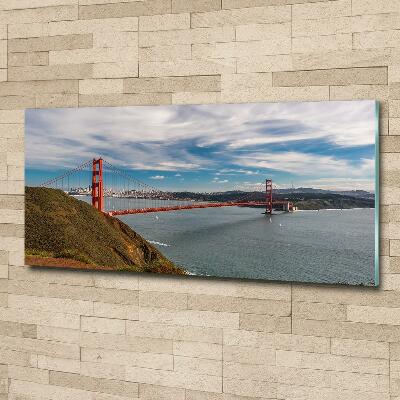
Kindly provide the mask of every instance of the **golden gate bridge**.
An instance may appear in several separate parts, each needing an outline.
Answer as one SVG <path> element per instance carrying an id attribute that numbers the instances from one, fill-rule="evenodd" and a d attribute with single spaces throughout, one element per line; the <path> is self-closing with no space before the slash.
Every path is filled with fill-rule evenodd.
<path id="1" fill-rule="evenodd" d="M 177 197 L 176 192 L 164 191 L 142 182 L 126 173 L 127 172 L 114 166 L 102 158 L 96 158 L 85 162 L 77 167 L 66 172 L 41 184 L 40 187 L 59 189 L 71 195 L 85 195 L 90 196 L 92 206 L 98 210 L 111 216 L 165 212 L 195 209 L 230 207 L 265 207 L 265 214 L 271 216 L 273 209 L 279 208 L 285 211 L 293 211 L 293 204 L 286 200 L 273 200 L 273 187 L 271 178 L 265 180 L 265 197 L 261 200 L 252 200 L 248 199 L 255 193 L 247 193 L 240 198 L 233 201 L 197 201 L 193 199 Z"/>

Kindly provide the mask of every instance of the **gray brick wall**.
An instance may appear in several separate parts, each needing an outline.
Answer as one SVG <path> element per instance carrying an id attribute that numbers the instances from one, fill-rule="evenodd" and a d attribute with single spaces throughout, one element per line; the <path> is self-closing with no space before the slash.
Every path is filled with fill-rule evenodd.
<path id="1" fill-rule="evenodd" d="M 391 0 L 0 0 L 0 400 L 119 400 L 139 398 L 149 400 L 239 400 L 262 399 L 299 400 L 400 400 L 400 1 Z M 158 277 L 139 275 L 30 270 L 23 266 L 24 204 L 24 108 L 271 101 L 342 100 L 347 99 L 377 99 L 381 101 L 381 254 L 382 286 L 375 289 Z"/>

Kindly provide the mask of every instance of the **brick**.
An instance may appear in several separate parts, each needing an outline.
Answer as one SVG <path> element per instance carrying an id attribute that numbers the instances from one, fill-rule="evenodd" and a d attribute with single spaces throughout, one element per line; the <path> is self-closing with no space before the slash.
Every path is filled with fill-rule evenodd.
<path id="1" fill-rule="evenodd" d="M 40 65 L 48 65 L 48 52 L 23 52 L 21 53 L 10 53 L 8 56 L 8 66 L 17 66 Z"/>
<path id="2" fill-rule="evenodd" d="M 338 304 L 313 303 L 293 302 L 293 317 L 296 318 L 318 320 L 335 320 L 342 321 L 346 320 L 346 306 Z"/>
<path id="3" fill-rule="evenodd" d="M 125 321 L 123 320 L 107 318 L 89 317 L 81 317 L 81 329 L 82 331 L 102 333 L 119 334 L 125 334 Z"/>
<path id="4" fill-rule="evenodd" d="M 210 76 L 198 76 L 180 77 L 158 78 L 140 78 L 124 79 L 124 93 L 130 93 L 169 92 L 194 92 L 206 90 L 207 91 L 220 91 L 220 77 L 216 75 L 212 75 Z"/>
<path id="5" fill-rule="evenodd" d="M 194 373 L 193 371 L 189 373 L 182 373 L 174 371 L 170 371 L 147 369 L 136 367 L 132 367 L 128 366 L 126 369 L 126 377 L 128 381 L 132 381 L 149 384 L 158 384 L 170 387 L 177 387 L 195 390 L 200 390 L 219 393 L 222 392 L 222 379 L 223 378 L 209 375 L 202 375 Z"/>
<path id="6" fill-rule="evenodd" d="M 389 134 L 392 135 L 400 135 L 400 118 L 393 118 L 389 119 Z"/>
<path id="7" fill-rule="evenodd" d="M 15 380 L 20 380 L 38 383 L 45 384 L 49 384 L 49 371 L 40 369 L 20 366 L 12 365 L 8 365 L 8 378 Z"/>
<path id="8" fill-rule="evenodd" d="M 350 16 L 352 13 L 351 5 L 352 6 L 351 0 L 337 0 L 335 1 L 326 1 L 314 3 L 304 4 L 294 4 L 292 8 L 292 16 L 293 20 L 300 19 L 311 19 L 332 18 L 346 16 Z"/>
<path id="9" fill-rule="evenodd" d="M 58 358 L 40 355 L 38 357 L 38 367 L 41 369 L 58 371 L 62 372 L 79 373 L 80 371 L 80 360 L 74 360 Z"/>
<path id="10" fill-rule="evenodd" d="M 223 27 L 207 28 L 201 28 L 186 30 L 151 32 L 140 32 L 139 37 L 139 46 L 143 47 L 167 45 L 200 43 L 221 42 L 232 42 L 235 38 L 235 31 L 233 27 L 229 26 L 221 26 Z"/>
<path id="11" fill-rule="evenodd" d="M 2 96 L 4 97 L 0 97 L 0 110 L 10 110 L 30 108 L 34 108 L 35 106 L 35 97 L 21 96 Z M 11 194 L 8 191 L 7 194 Z M 5 194 L 7 193 L 3 193 L 1 194 Z M 18 194 L 22 194 L 22 191 L 21 193 Z"/>
<path id="12" fill-rule="evenodd" d="M 400 330 L 398 326 L 388 325 L 371 324 L 339 321 L 318 321 L 294 319 L 292 325 L 293 333 L 302 335 L 332 337 L 362 340 L 374 340 L 378 337 L 383 341 L 394 342 L 400 340 Z"/>
<path id="13" fill-rule="evenodd" d="M 379 358 L 389 359 L 389 343 L 371 341 L 361 340 L 342 339 L 332 338 L 331 341 L 331 353 L 338 355 L 343 355 L 355 357 Z"/>
<path id="14" fill-rule="evenodd" d="M 344 356 L 315 354 L 311 353 L 293 352 L 278 350 L 276 354 L 277 359 L 276 361 L 278 366 L 283 366 L 299 368 L 307 368 L 342 371 L 376 374 L 388 374 L 388 360 L 361 358 Z"/>
<path id="15" fill-rule="evenodd" d="M 126 17 L 146 15 L 151 15 L 162 14 L 171 12 L 171 0 L 148 0 L 143 2 L 135 2 L 137 1 L 106 4 L 83 5 L 79 7 L 79 15 L 80 19 L 112 18 Z"/>
<path id="16" fill-rule="evenodd" d="M 353 34 L 353 48 L 358 49 L 370 49 L 377 48 L 394 47 L 398 47 L 399 40 L 400 36 L 398 31 L 394 30 L 389 30 L 385 31 L 369 32 L 357 33 Z"/>
<path id="17" fill-rule="evenodd" d="M 272 73 L 249 73 L 247 74 L 226 74 L 222 75 L 222 82 L 221 80 L 222 91 L 227 91 L 232 92 L 239 91 L 250 88 L 255 88 L 260 89 L 267 88 L 272 86 Z"/>
<path id="18" fill-rule="evenodd" d="M 375 99 L 380 101 L 380 108 L 385 105 L 385 100 L 389 98 L 389 93 L 388 89 L 386 85 L 349 85 L 345 86 L 332 86 L 330 90 L 330 100 L 356 100 Z M 381 116 L 384 115 L 384 108 L 381 111 Z"/>
<path id="19" fill-rule="evenodd" d="M 94 95 L 79 95 L 79 106 L 95 106 L 99 107 L 112 106 L 145 105 L 150 105 L 171 104 L 171 95 L 164 93 L 153 93 L 148 94 L 116 94 Z"/>
<path id="20" fill-rule="evenodd" d="M 105 62 L 103 63 L 97 63 L 93 65 L 93 78 L 115 78 L 138 77 L 138 62 L 131 63 L 133 62 L 117 62 L 113 63 Z"/>
<path id="21" fill-rule="evenodd" d="M 235 313 L 206 311 L 188 310 L 172 310 L 152 308 L 147 308 L 141 307 L 139 314 L 139 320 L 146 322 L 162 322 L 185 326 L 188 325 L 220 328 L 227 327 L 238 327 L 239 323 L 239 314 Z"/>
<path id="22" fill-rule="evenodd" d="M 263 364 L 248 364 L 228 361 L 224 363 L 224 379 L 228 378 L 233 379 L 244 380 L 263 381 L 276 382 L 279 378 L 277 377 L 277 373 L 278 367 L 271 368 L 273 367 Z"/>
<path id="23" fill-rule="evenodd" d="M 100 363 L 81 362 L 81 374 L 85 376 L 102 379 L 113 380 L 118 380 L 122 379 L 125 380 L 125 367 L 121 365 Z"/>
<path id="24" fill-rule="evenodd" d="M 182 44 L 184 45 L 162 46 L 155 46 L 151 47 L 139 48 L 139 62 L 165 61 L 173 61 L 183 59 L 192 59 L 192 46 L 189 44 Z"/>
<path id="25" fill-rule="evenodd" d="M 75 35 L 55 36 L 35 38 L 19 39 L 12 39 L 8 41 L 8 51 L 12 53 L 23 52 L 48 51 L 53 50 L 80 49 L 87 49 L 93 47 L 93 37 L 89 33 L 84 35 Z"/>
<path id="26" fill-rule="evenodd" d="M 0 363 L 3 364 L 10 364 L 18 366 L 23 366 L 25 367 L 29 365 L 29 353 L 17 351 L 6 349 L 1 348 L 0 351 Z"/>
<path id="27" fill-rule="evenodd" d="M 86 362 L 99 362 L 107 364 L 127 365 L 148 368 L 171 370 L 173 369 L 173 356 L 168 354 L 160 354 L 145 352 L 147 353 L 133 352 L 129 352 L 110 350 L 99 349 L 81 348 L 81 361 Z"/>
<path id="28" fill-rule="evenodd" d="M 122 335 L 102 334 L 96 333 L 82 332 L 81 337 L 81 346 L 84 347 L 100 348 L 120 351 L 143 352 L 153 352 L 167 354 L 172 354 L 172 340 L 153 338 L 139 337 Z"/>
<path id="29" fill-rule="evenodd" d="M 9 68 L 8 76 L 10 81 L 40 80 L 41 81 L 46 80 L 69 79 L 84 79 L 91 78 L 93 73 L 93 66 L 89 64 L 77 64 L 73 65 L 60 65 L 40 66 L 18 67 Z"/>
<path id="30" fill-rule="evenodd" d="M 57 282 L 37 282 L 18 280 L 9 281 L 14 294 L 22 294 L 39 296 L 45 294 L 50 297 L 61 298 L 66 298 L 72 300 L 86 300 L 103 303 L 106 302 L 112 304 L 122 304 L 138 306 L 138 292 L 134 290 L 115 289 L 99 287 L 88 287 L 83 284 L 86 282 L 80 282 L 81 285 L 70 285 L 60 284 Z M 129 287 L 128 282 L 124 287 Z M 113 286 L 111 282 L 109 286 Z"/>
<path id="31" fill-rule="evenodd" d="M 43 326 L 39 325 L 37 328 L 37 338 L 40 339 L 60 342 L 76 344 L 79 344 L 80 338 L 80 331 L 77 329 L 60 328 L 56 327 Z"/>
<path id="32" fill-rule="evenodd" d="M 398 2 L 394 0 L 386 0 L 388 1 L 380 0 L 375 1 L 371 0 L 354 0 L 352 4 L 352 11 L 353 15 L 364 14 L 378 14 L 383 13 L 398 12 L 400 9 Z"/>
<path id="33" fill-rule="evenodd" d="M 301 70 L 323 69 L 340 68 L 372 67 L 377 66 L 379 67 L 390 62 L 392 55 L 390 49 L 365 49 L 356 49 L 354 50 L 349 50 L 335 51 L 320 53 L 299 53 L 293 54 L 293 68 Z"/>
<path id="34" fill-rule="evenodd" d="M 4 123 L 24 123 L 24 111 L 22 110 L 8 110 L 6 111 L 0 111 L 0 120 Z"/>
<path id="35" fill-rule="evenodd" d="M 224 331 L 224 344 L 232 346 L 245 346 L 257 348 L 268 348 L 288 350 L 293 350 L 297 349 L 302 351 L 320 353 L 325 353 L 329 352 L 330 346 L 330 340 L 323 337 L 314 337 L 288 334 L 284 334 L 239 330 L 234 330 L 230 329 Z"/>
<path id="36" fill-rule="evenodd" d="M 88 80 L 79 80 L 79 94 L 98 94 L 119 93 L 123 93 L 123 83 L 122 79 L 92 79 Z"/>
<path id="37" fill-rule="evenodd" d="M 141 64 L 140 73 L 140 77 L 150 77 L 173 76 L 207 75 L 218 75 L 226 72 L 231 73 L 235 72 L 236 67 L 236 63 L 234 59 L 225 59 L 223 60 L 179 60 L 172 62 L 147 62 Z"/>
<path id="38" fill-rule="evenodd" d="M 277 387 L 276 383 L 272 382 L 263 382 L 259 380 L 258 381 L 241 379 L 232 379 L 224 378 L 224 393 L 228 393 L 239 396 L 249 396 L 257 398 L 266 394 L 271 398 L 277 398 Z"/>
<path id="39" fill-rule="evenodd" d="M 221 0 L 172 0 L 172 13 L 193 12 L 203 12 L 221 10 Z"/>
<path id="40" fill-rule="evenodd" d="M 263 331 L 270 332 L 287 333 L 291 333 L 291 319 L 288 317 L 279 317 L 263 315 L 249 314 L 241 314 L 240 319 L 240 329 Z"/>
<path id="41" fill-rule="evenodd" d="M 225 345 L 223 351 L 223 358 L 224 362 L 230 362 L 250 364 L 271 365 L 276 365 L 276 350 L 272 348 L 256 348 L 237 346 L 229 346 Z"/>
<path id="42" fill-rule="evenodd" d="M 36 332 L 37 327 L 33 324 L 28 324 L 20 323 L 9 321 L 2 321 L 0 324 L 0 334 L 6 336 L 11 336 L 35 339 L 37 337 Z M 7 294 L 6 292 L 1 294 Z"/>
<path id="43" fill-rule="evenodd" d="M 93 47 L 96 48 L 121 47 L 121 43 L 126 47 L 138 47 L 138 36 L 137 32 L 130 32 L 110 30 L 109 32 L 107 31 L 93 32 Z"/>
<path id="44" fill-rule="evenodd" d="M 290 23 L 279 23 L 275 24 L 259 24 L 241 25 L 236 27 L 236 41 L 251 41 L 268 40 L 271 42 L 272 37 L 276 40 L 288 38 L 291 38 L 291 27 Z"/>
<path id="45" fill-rule="evenodd" d="M 184 326 L 170 325 L 158 323 L 148 323 L 140 321 L 127 321 L 127 335 L 135 337 L 144 337 L 165 339 L 185 341 L 222 344 L 222 328 L 215 328 L 192 326 Z"/>
<path id="46" fill-rule="evenodd" d="M 168 14 L 164 15 L 144 16 L 139 17 L 139 31 L 159 31 L 181 29 L 189 29 L 191 24 L 190 21 L 190 13 L 183 13 L 181 14 Z"/>
<path id="47" fill-rule="evenodd" d="M 344 33 L 345 34 L 329 35 L 317 35 L 309 37 L 305 36 L 297 37 L 292 37 L 292 49 L 293 53 L 311 53 L 313 52 L 320 53 L 322 48 L 325 51 L 333 51 L 348 50 L 352 49 L 353 44 L 352 39 L 352 34 Z"/>
<path id="48" fill-rule="evenodd" d="M 383 152 L 400 152 L 400 136 L 385 136 L 380 139 L 380 151 Z"/>
<path id="49" fill-rule="evenodd" d="M 34 352 L 35 354 L 53 357 L 79 360 L 79 346 L 74 344 L 68 344 L 43 340 L 39 340 L 34 338 L 24 337 L 19 337 L 1 336 L 2 342 L 2 348 L 17 351 L 21 351 Z"/>
<path id="50" fill-rule="evenodd" d="M 304 3 L 316 1 L 321 1 L 319 0 L 222 0 L 222 9 L 233 9 L 251 7 L 256 7 L 266 5 L 280 5 L 285 4 Z"/>
<path id="51" fill-rule="evenodd" d="M 237 73 L 262 72 L 288 71 L 292 69 L 292 57 L 288 55 L 268 55 L 264 56 L 245 57 L 238 59 L 237 64 Z"/>
<path id="52" fill-rule="evenodd" d="M 0 89 L 3 94 L 9 96 L 13 96 L 35 94 L 55 94 L 53 93 L 71 94 L 78 93 L 78 80 L 45 80 L 43 81 L 30 81 L 12 82 L 8 82 L 0 83 Z"/>
<path id="53" fill-rule="evenodd" d="M 8 10 L 0 11 L 0 19 L 3 24 L 27 23 L 48 22 L 53 21 L 68 20 L 72 20 L 77 19 L 78 15 L 78 9 L 76 5 L 68 5 L 64 6 L 58 5 L 60 6 L 52 7 L 30 8 L 18 10 Z"/>
<path id="54" fill-rule="evenodd" d="M 25 9 L 43 7 L 57 6 L 64 5 L 73 5 L 77 4 L 77 0 L 12 0 L 4 1 L 4 0 L 0 2 L 0 10 L 8 10 Z"/>
<path id="55" fill-rule="evenodd" d="M 52 22 L 41 29 L 47 29 L 47 34 L 50 36 L 76 34 L 91 34 L 100 36 L 104 35 L 107 36 L 112 33 L 123 32 L 134 32 L 138 30 L 138 17 L 123 17 L 121 18 L 105 18 L 86 20 L 66 21 Z M 18 25 L 14 27 L 15 33 L 20 29 Z M 14 30 L 10 27 L 12 34 Z"/>
<path id="56" fill-rule="evenodd" d="M 220 93 L 214 92 L 197 92 L 193 93 L 189 92 L 182 92 L 178 93 L 172 93 L 172 104 L 214 104 L 220 102 Z"/>
<path id="57" fill-rule="evenodd" d="M 70 314 L 91 314 L 93 311 L 93 303 L 89 301 L 62 299 L 57 299 L 55 298 L 30 296 L 10 294 L 9 299 L 9 307 L 23 309 L 28 309 L 42 311 L 49 311 L 60 312 Z"/>
<path id="58" fill-rule="evenodd" d="M 115 380 L 101 379 L 75 374 L 52 371 L 50 371 L 50 384 L 60 387 L 64 387 L 88 391 L 106 393 L 112 395 L 127 397 L 138 397 L 138 384 L 136 383 Z"/>
<path id="59" fill-rule="evenodd" d="M 177 388 L 172 388 L 163 386 L 144 384 L 140 384 L 139 389 L 139 395 L 140 399 L 149 400 L 154 400 L 155 398 L 159 400 L 167 400 L 171 399 L 178 400 L 186 400 L 185 393 L 185 389 Z"/>
<path id="60" fill-rule="evenodd" d="M 189 295 L 188 300 L 188 308 L 191 309 L 204 310 L 219 311 L 236 312 L 258 314 L 288 316 L 291 312 L 291 307 L 290 303 L 281 301 L 257 299 L 244 299 L 235 297 L 223 296 L 190 295 Z"/>
<path id="61" fill-rule="evenodd" d="M 349 305 L 347 308 L 347 317 L 349 321 L 371 323 L 377 324 L 400 325 L 400 308 L 379 307 L 357 306 Z"/>
<path id="62" fill-rule="evenodd" d="M 351 390 L 343 390 L 335 388 L 316 388 L 300 386 L 290 385 L 280 385 L 278 389 L 278 396 L 285 398 L 302 398 L 306 394 L 312 398 L 321 398 L 329 400 L 337 399 L 344 400 L 360 400 L 368 398 L 370 400 L 389 400 L 390 396 L 386 393 L 377 393 L 369 392 L 369 393 Z"/>
<path id="63" fill-rule="evenodd" d="M 63 108 L 70 107 L 78 107 L 78 95 L 76 94 L 69 95 L 61 94 L 47 94 L 43 95 L 36 95 L 36 108 L 54 108 L 59 107 Z"/>
<path id="64" fill-rule="evenodd" d="M 9 393 L 17 398 L 19 397 L 25 398 L 28 396 L 35 398 L 39 398 L 52 399 L 56 398 L 61 400 L 65 400 L 73 398 L 78 398 L 81 400 L 90 400 L 93 398 L 91 392 L 86 392 L 82 390 L 73 389 L 69 388 L 63 388 L 51 385 L 45 385 L 37 383 L 28 382 L 16 380 L 13 380 L 10 385 Z"/>
<path id="65" fill-rule="evenodd" d="M 374 85 L 385 84 L 387 83 L 387 69 L 383 67 L 379 68 L 360 68 L 338 69 L 319 70 L 307 71 L 277 72 L 273 72 L 273 86 L 306 86 L 329 85 L 342 86 L 352 84 L 370 84 Z"/>
<path id="66" fill-rule="evenodd" d="M 39 324 L 52 326 L 56 327 L 60 327 L 79 328 L 79 316 L 75 315 L 58 313 L 51 313 L 43 311 L 30 310 L 16 309 L 4 308 L 0 308 L 0 316 L 3 320 L 16 322 L 30 324 Z M 12 273 L 9 274 L 12 276 Z"/>
<path id="67" fill-rule="evenodd" d="M 147 292 L 141 291 L 139 294 L 139 303 L 140 307 L 154 307 L 159 308 L 182 309 L 187 309 L 187 295 L 178 293 L 154 292 Z"/>
<path id="68" fill-rule="evenodd" d="M 258 90 L 252 89 L 244 90 L 240 92 L 234 91 L 228 91 L 222 92 L 221 101 L 224 102 L 265 102 L 288 101 L 321 101 L 329 99 L 329 87 L 325 86 L 314 86 L 310 87 L 288 87 L 258 88 Z"/>
<path id="69" fill-rule="evenodd" d="M 389 65 L 388 68 L 388 79 L 389 83 L 399 83 L 400 81 L 400 66 L 398 65 Z"/>
<path id="70" fill-rule="evenodd" d="M 0 67 L 5 69 L 6 67 L 7 69 L 7 41 L 5 40 L 0 40 Z"/>
<path id="71" fill-rule="evenodd" d="M 263 55 L 286 54 L 290 54 L 291 44 L 291 39 L 288 37 L 282 38 L 278 37 L 274 37 L 268 40 L 245 42 L 217 43 L 214 45 L 193 45 L 192 48 L 193 58 L 216 58 L 249 57 L 252 55 L 259 56 Z"/>
<path id="72" fill-rule="evenodd" d="M 139 311 L 138 313 L 138 307 L 130 305 L 120 304 L 111 304 L 107 303 L 95 302 L 94 305 L 94 316 L 100 317 L 133 320 L 138 320 Z"/>
<path id="73" fill-rule="evenodd" d="M 49 56 L 49 65 L 64 64 L 81 64 L 84 59 L 88 64 L 105 62 L 110 63 L 127 62 L 132 63 L 136 62 L 138 58 L 137 49 L 129 47 L 109 48 L 87 49 L 66 50 L 54 51 L 50 51 Z"/>
<path id="74" fill-rule="evenodd" d="M 193 13 L 191 19 L 191 25 L 193 28 L 204 27 L 211 27 L 227 25 L 243 25 L 251 23 L 273 23 L 290 21 L 291 17 L 291 11 L 289 6 L 272 6 L 270 7 L 262 7 L 250 8 L 239 10 L 227 10 L 199 13 Z"/>
<path id="75" fill-rule="evenodd" d="M 185 341 L 175 341 L 173 345 L 173 354 L 178 356 L 202 358 L 216 360 L 222 360 L 222 345 L 218 344 L 206 343 L 191 342 Z"/>
<path id="76" fill-rule="evenodd" d="M 193 372 L 197 373 L 201 375 L 222 376 L 222 361 L 218 361 L 214 360 L 197 358 L 174 356 L 174 371 L 181 373 L 189 373 Z"/>

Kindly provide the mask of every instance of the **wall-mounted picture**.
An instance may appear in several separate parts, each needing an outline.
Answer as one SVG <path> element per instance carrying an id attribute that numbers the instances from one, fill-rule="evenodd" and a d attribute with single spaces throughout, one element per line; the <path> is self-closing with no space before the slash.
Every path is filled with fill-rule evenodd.
<path id="1" fill-rule="evenodd" d="M 26 210 L 25 253 L 27 266 L 45 268 L 67 268 L 79 270 L 100 270 L 266 280 L 373 286 L 378 285 L 378 103 L 374 101 L 335 101 L 326 102 L 143 106 L 117 108 L 41 109 L 26 111 Z"/>

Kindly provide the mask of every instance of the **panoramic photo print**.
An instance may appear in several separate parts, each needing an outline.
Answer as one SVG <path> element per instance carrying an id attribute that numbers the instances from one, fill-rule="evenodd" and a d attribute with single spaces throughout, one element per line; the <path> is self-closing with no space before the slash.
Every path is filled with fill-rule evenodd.
<path id="1" fill-rule="evenodd" d="M 377 126 L 378 104 L 374 101 L 336 101 L 326 102 L 150 106 L 26 110 L 25 211 L 25 262 L 31 267 L 140 272 L 183 275 L 373 286 L 378 285 L 378 153 Z"/>

